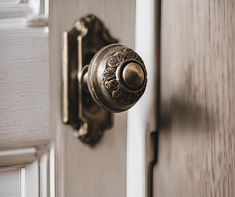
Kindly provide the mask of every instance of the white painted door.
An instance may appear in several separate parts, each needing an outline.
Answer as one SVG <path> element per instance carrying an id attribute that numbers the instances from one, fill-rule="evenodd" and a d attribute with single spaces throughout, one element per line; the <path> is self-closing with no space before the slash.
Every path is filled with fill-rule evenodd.
<path id="1" fill-rule="evenodd" d="M 57 179 L 57 190 L 58 196 L 71 196 L 69 197 L 81 196 L 92 197 L 96 196 L 109 197 L 111 196 L 116 197 L 124 196 L 133 197 L 142 197 L 147 196 L 147 175 L 148 163 L 151 159 L 148 147 L 149 136 L 151 132 L 155 130 L 155 112 L 154 108 L 155 96 L 152 97 L 155 86 L 155 73 L 157 66 L 157 54 L 155 41 L 156 25 L 155 13 L 156 9 L 155 1 L 115 0 L 101 0 L 97 1 L 91 0 L 59 0 L 50 2 L 50 16 L 49 25 L 50 29 L 51 77 L 54 81 L 51 85 L 51 99 L 52 125 L 51 130 L 56 131 Z M 71 29 L 75 20 L 87 14 L 93 14 L 100 18 L 110 31 L 112 35 L 119 39 L 120 43 L 132 48 L 136 48 L 146 63 L 148 74 L 148 83 L 146 93 L 138 106 L 133 107 L 133 111 L 130 111 L 128 120 L 126 112 L 114 115 L 114 124 L 112 129 L 106 131 L 101 141 L 93 148 L 83 144 L 73 135 L 74 130 L 70 126 L 61 124 L 61 110 L 60 106 L 61 84 L 61 51 L 62 45 L 61 40 L 62 33 Z M 127 120 L 129 130 L 127 135 Z"/>
<path id="2" fill-rule="evenodd" d="M 155 18 L 156 5 L 154 0 L 147 2 L 143 0 L 117 0 L 70 0 L 64 1 L 60 0 L 47 2 L 42 0 L 1 0 L 0 5 L 0 45 L 1 51 L 0 60 L 0 179 L 0 197 L 15 196 L 66 197 L 84 196 L 89 197 L 97 196 L 104 197 L 114 196 L 142 197 L 147 196 L 147 180 L 148 162 L 152 160 L 149 148 L 149 134 L 155 130 L 155 113 L 154 107 L 155 97 L 151 95 L 155 87 L 155 74 L 157 61 Z M 106 131 L 101 141 L 94 148 L 84 144 L 74 136 L 75 130 L 69 126 L 62 123 L 61 110 L 61 100 L 62 35 L 64 31 L 70 30 L 73 25 L 74 21 L 87 14 L 94 14 L 102 20 L 113 36 L 119 39 L 120 43 L 137 50 L 144 60 L 147 66 L 149 84 L 144 97 L 134 109 L 130 111 L 127 119 L 127 112 L 114 115 L 114 124 L 112 128 Z"/>
<path id="3" fill-rule="evenodd" d="M 54 175 L 54 160 L 53 145 L 50 140 L 49 123 L 49 54 L 47 18 L 48 8 L 47 2 L 34 0 L 30 1 L 10 0 L 5 1 L 1 0 L 0 3 L 0 104 L 0 197 L 33 197 L 31 196 L 39 197 L 54 196 L 54 189 L 53 185 Z"/>
<path id="4" fill-rule="evenodd" d="M 64 31 L 69 31 L 76 20 L 85 15 L 90 14 L 94 14 L 102 20 L 108 28 L 113 36 L 119 39 L 124 44 L 134 48 L 135 32 L 135 0 L 126 1 L 124 0 L 120 1 L 100 0 L 102 1 L 80 0 L 69 0 L 67 1 L 59 0 L 50 2 L 50 18 L 49 22 L 50 32 L 51 72 L 51 76 L 54 82 L 51 86 L 51 111 L 53 111 L 52 122 L 52 130 L 56 131 L 57 170 L 57 176 L 58 186 L 57 191 L 59 197 L 66 196 L 72 197 L 83 196 L 89 197 L 98 196 L 106 197 L 113 196 L 125 196 L 126 190 L 126 135 L 127 113 L 125 112 L 114 116 L 114 125 L 112 129 L 106 131 L 101 141 L 93 148 L 84 144 L 73 135 L 74 130 L 70 126 L 62 124 L 61 119 L 61 97 L 61 65 L 62 35 Z"/>

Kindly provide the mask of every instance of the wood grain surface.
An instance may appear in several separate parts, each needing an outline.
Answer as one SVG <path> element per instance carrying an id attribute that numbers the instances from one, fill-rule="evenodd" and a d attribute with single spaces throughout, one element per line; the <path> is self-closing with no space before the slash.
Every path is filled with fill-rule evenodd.
<path id="1" fill-rule="evenodd" d="M 106 25 L 113 36 L 119 39 L 121 43 L 134 48 L 135 20 L 135 0 L 128 1 L 122 0 L 118 1 L 114 0 L 101 0 L 97 1 L 87 0 L 69 0 L 65 1 L 59 0 L 57 1 L 50 1 L 50 12 L 49 25 L 50 29 L 51 77 L 51 130 L 55 133 L 56 145 L 57 175 L 57 196 L 72 197 L 82 196 L 91 197 L 97 196 L 108 197 L 125 197 L 126 161 L 126 113 L 116 114 L 114 120 L 114 127 L 106 132 L 101 142 L 94 148 L 88 146 L 81 143 L 73 134 L 74 130 L 69 126 L 62 125 L 61 118 L 61 53 L 62 33 L 71 29 L 75 20 L 87 14 L 93 14 L 99 17 Z"/>
<path id="2" fill-rule="evenodd" d="M 34 11 L 28 3 L 22 3 L 15 1 L 6 2 L 2 1 L 0 3 L 0 149 L 32 146 L 47 143 L 50 137 L 49 130 L 49 67 L 48 34 L 47 27 L 37 28 L 32 28 L 27 26 L 27 19 L 28 15 L 33 16 Z"/>
<path id="3" fill-rule="evenodd" d="M 235 88 L 235 1 L 231 0 L 218 1 L 204 0 L 195 1 L 193 0 L 162 0 L 161 63 L 161 121 L 159 153 L 158 164 L 155 170 L 155 197 L 235 197 Z"/>

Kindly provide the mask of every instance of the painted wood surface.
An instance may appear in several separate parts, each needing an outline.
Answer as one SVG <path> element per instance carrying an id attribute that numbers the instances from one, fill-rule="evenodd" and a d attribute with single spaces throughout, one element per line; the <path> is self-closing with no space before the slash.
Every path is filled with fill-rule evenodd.
<path id="1" fill-rule="evenodd" d="M 49 120 L 49 67 L 48 34 L 47 22 L 46 1 L 32 0 L 27 1 L 13 0 L 6 1 L 2 0 L 0 3 L 0 103 L 0 196 L 47 197 L 55 197 L 54 150 L 50 143 Z"/>
<path id="2" fill-rule="evenodd" d="M 18 169 L 7 169 L 9 170 L 1 171 L 0 172 L 0 184 L 1 188 L 0 193 L 0 197 L 12 196 L 15 197 L 21 197 L 21 189 L 20 174 L 20 170 Z"/>
<path id="3" fill-rule="evenodd" d="M 56 1 L 51 1 L 50 8 L 50 18 L 49 22 L 51 43 L 50 41 L 51 65 L 51 98 L 54 98 L 51 102 L 51 130 L 55 132 L 57 156 L 57 192 L 58 196 L 66 196 L 73 197 L 81 196 L 92 197 L 97 196 L 108 197 L 125 196 L 126 174 L 126 113 L 116 114 L 114 120 L 114 127 L 106 132 L 101 142 L 96 147 L 92 148 L 81 143 L 77 138 L 73 136 L 73 131 L 70 126 L 62 125 L 61 118 L 61 53 L 62 33 L 71 29 L 75 20 L 87 14 L 94 14 L 101 18 L 108 28 L 113 36 L 121 40 L 120 42 L 130 47 L 134 47 L 134 36 L 135 32 L 134 28 L 135 18 L 135 1 L 132 0 L 128 1 L 122 0 L 118 1 L 114 0 L 102 0 L 98 1 L 86 0 L 71 0 L 65 1 L 60 0 Z"/>
<path id="4" fill-rule="evenodd" d="M 30 197 L 55 197 L 55 179 L 54 146 L 46 146 L 38 149 L 33 148 L 29 148 L 10 150 L 6 150 L 0 151 L 0 197 L 12 196 Z"/>
<path id="5" fill-rule="evenodd" d="M 127 192 L 127 197 L 150 197 L 152 192 L 152 163 L 154 163 L 155 158 L 154 142 L 156 137 L 156 133 L 157 117 L 157 101 L 158 91 L 156 91 L 157 87 L 157 75 L 159 67 L 159 46 L 158 48 L 160 25 L 158 24 L 159 18 L 160 0 L 136 0 L 136 7 L 135 50 L 141 57 L 144 60 L 147 72 L 147 86 L 144 94 L 135 106 L 128 111 L 128 120 L 127 143 L 127 168 L 126 172 L 127 176 L 126 188 Z"/>
<path id="6" fill-rule="evenodd" d="M 159 143 L 159 153 L 158 164 L 155 170 L 155 197 L 235 197 L 235 102 L 235 71 L 234 67 L 235 63 L 235 2 L 232 0 L 216 1 L 202 0 L 198 1 L 190 0 L 164 0 L 162 3 L 161 77 L 161 125 Z"/>
<path id="7" fill-rule="evenodd" d="M 29 1 L 32 3 L 23 3 L 20 1 L 1 1 L 0 6 L 0 90 L 0 148 L 6 148 L 23 147 L 47 143 L 50 137 L 49 132 L 49 64 L 48 41 L 48 31 L 47 27 L 36 28 L 28 27 L 27 22 L 28 18 L 35 16 L 37 7 L 33 6 L 33 1 Z"/>

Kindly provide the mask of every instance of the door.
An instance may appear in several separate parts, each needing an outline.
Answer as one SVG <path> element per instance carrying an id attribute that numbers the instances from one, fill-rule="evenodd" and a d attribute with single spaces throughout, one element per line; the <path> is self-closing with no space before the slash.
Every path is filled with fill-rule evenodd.
<path id="1" fill-rule="evenodd" d="M 61 60 L 62 46 L 62 38 L 63 32 L 68 31 L 72 28 L 76 20 L 88 14 L 93 14 L 100 18 L 107 27 L 112 35 L 120 40 L 120 42 L 130 47 L 134 47 L 135 36 L 135 1 L 109 1 L 105 0 L 99 1 L 76 0 L 62 1 L 50 1 L 50 8 L 49 29 L 50 27 L 51 77 L 53 82 L 51 86 L 51 105 L 52 119 L 51 130 L 55 131 L 57 158 L 57 188 L 58 196 L 85 196 L 89 197 L 98 196 L 125 196 L 126 184 L 126 132 L 127 116 L 126 112 L 114 115 L 113 128 L 106 131 L 102 139 L 95 147 L 91 147 L 82 143 L 78 138 L 74 137 L 73 133 L 76 132 L 70 125 L 64 125 L 61 121 L 61 90 L 62 82 L 61 75 L 62 58 Z"/>
<path id="2" fill-rule="evenodd" d="M 50 15 L 49 19 L 50 39 L 51 69 L 51 85 L 50 90 L 51 94 L 51 129 L 54 133 L 56 141 L 56 158 L 57 192 L 58 196 L 85 196 L 89 197 L 98 196 L 106 197 L 111 196 L 130 196 L 140 197 L 144 196 L 147 191 L 146 186 L 148 162 L 145 161 L 147 143 L 145 143 L 145 137 L 148 141 L 150 133 L 155 130 L 154 97 L 151 92 L 154 88 L 156 61 L 157 56 L 155 38 L 156 28 L 155 11 L 155 1 L 150 1 L 146 3 L 145 1 L 123 0 L 119 1 L 113 0 L 102 0 L 98 1 L 86 0 L 74 0 L 62 1 L 50 1 Z M 139 101 L 139 106 L 135 106 L 128 116 L 126 112 L 114 114 L 113 128 L 106 131 L 101 141 L 93 147 L 84 144 L 72 134 L 78 132 L 70 126 L 62 124 L 61 119 L 61 93 L 62 83 L 61 72 L 62 60 L 61 56 L 62 50 L 62 36 L 64 31 L 70 31 L 74 24 L 75 20 L 88 14 L 93 14 L 100 18 L 114 37 L 118 39 L 120 43 L 137 50 L 145 62 L 148 73 L 148 84 L 147 89 L 142 101 Z M 143 107 L 148 101 L 148 107 Z M 127 120 L 129 125 L 127 130 Z M 148 100 L 149 95 L 152 99 Z"/>
<path id="3" fill-rule="evenodd" d="M 188 196 L 197 197 L 219 196 L 224 197 L 231 197 L 235 195 L 234 146 L 234 67 L 235 61 L 234 57 L 235 51 L 235 28 L 234 1 L 230 0 L 219 1 L 167 0 L 162 1 L 161 38 L 161 85 L 160 106 L 161 128 L 159 134 L 159 152 L 158 163 L 155 168 L 154 177 L 155 196 L 168 197 L 184 197 Z"/>
<path id="4" fill-rule="evenodd" d="M 150 133 L 155 130 L 154 95 L 149 103 L 148 97 L 152 95 L 151 91 L 154 87 L 156 55 L 155 40 L 155 4 L 153 0 L 146 4 L 143 0 L 116 1 L 104 0 L 99 1 L 75 0 L 64 1 L 20 0 L 0 1 L 1 53 L 0 57 L 1 67 L 1 83 L 0 87 L 1 99 L 0 105 L 1 109 L 0 150 L 0 196 L 38 196 L 42 197 L 87 196 L 145 196 L 146 191 L 148 166 L 151 157 L 147 157 L 148 147 Z M 114 37 L 118 38 L 119 42 L 137 50 L 146 63 L 148 72 L 148 85 L 144 100 L 127 116 L 127 112 L 114 115 L 113 127 L 106 131 L 101 141 L 94 148 L 81 142 L 76 136 L 77 130 L 62 123 L 62 47 L 62 33 L 70 30 L 76 20 L 87 14 L 93 14 L 100 18 Z M 143 9 L 149 15 L 143 16 Z M 143 106 L 148 102 L 148 107 Z M 127 120 L 129 125 L 127 129 Z"/>
<path id="5" fill-rule="evenodd" d="M 137 23 L 142 17 L 137 18 L 137 12 L 141 13 L 141 5 L 133 0 L 127 1 L 111 1 L 103 0 L 99 1 L 71 0 L 67 1 L 17 0 L 4 1 L 0 2 L 1 53 L 0 57 L 1 67 L 1 83 L 0 88 L 1 98 L 0 107 L 1 111 L 0 148 L 0 196 L 71 196 L 104 196 L 126 196 L 127 191 L 136 193 L 140 196 L 144 195 L 145 175 L 145 165 L 144 142 L 139 148 L 141 155 L 136 157 L 131 153 L 136 143 L 129 146 L 130 150 L 127 155 L 127 113 L 115 114 L 112 128 L 106 131 L 101 141 L 94 147 L 83 144 L 75 135 L 77 131 L 71 127 L 62 123 L 61 103 L 62 73 L 62 33 L 70 30 L 76 20 L 85 15 L 92 14 L 100 18 L 112 34 L 123 44 L 135 49 Z M 141 165 L 131 173 L 136 175 L 140 192 L 135 189 L 135 185 L 128 187 L 132 180 L 126 181 L 128 168 L 133 160 L 127 161 L 131 156 L 135 159 L 140 159 Z M 153 1 L 147 7 L 146 12 L 153 5 Z M 142 27 L 138 26 L 139 30 L 147 23 L 141 23 Z M 141 136 L 145 133 L 145 129 L 142 129 Z M 152 53 L 149 61 L 152 62 Z M 143 177 L 138 177 L 140 172 Z M 152 14 L 151 20 L 155 19 Z"/>
<path id="6" fill-rule="evenodd" d="M 0 197 L 11 196 L 17 197 L 20 196 L 25 196 L 29 197 L 34 196 L 54 196 L 54 189 L 53 185 L 54 179 L 54 157 L 53 144 L 50 136 L 49 127 L 49 59 L 48 30 L 47 23 L 48 5 L 46 1 L 22 1 L 14 0 L 6 1 L 0 2 L 0 80 L 0 162 Z"/>

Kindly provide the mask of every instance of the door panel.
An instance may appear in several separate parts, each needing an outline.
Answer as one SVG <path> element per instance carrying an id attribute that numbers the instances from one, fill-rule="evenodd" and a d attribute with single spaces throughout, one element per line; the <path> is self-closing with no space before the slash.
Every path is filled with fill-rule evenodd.
<path id="1" fill-rule="evenodd" d="M 231 197 L 235 196 L 235 151 L 234 135 L 235 123 L 234 101 L 235 97 L 234 85 L 235 69 L 234 71 L 235 55 L 235 4 L 233 0 L 216 1 L 202 0 L 204 1 L 184 0 L 162 0 L 161 63 L 161 125 L 159 141 L 159 153 L 158 164 L 155 170 L 155 196 L 164 197 L 206 197 L 210 196 Z"/>
<path id="2" fill-rule="evenodd" d="M 73 135 L 74 130 L 69 126 L 62 124 L 61 117 L 61 65 L 62 33 L 71 29 L 75 20 L 87 14 L 93 14 L 97 16 L 106 24 L 112 35 L 119 39 L 120 42 L 130 47 L 134 47 L 135 0 L 128 1 L 104 0 L 97 1 L 85 0 L 74 0 L 60 1 L 51 1 L 50 8 L 50 36 L 51 40 L 50 44 L 51 60 L 51 99 L 52 97 L 51 106 L 51 130 L 55 131 L 56 146 L 57 154 L 57 192 L 58 196 L 70 196 L 68 197 L 83 196 L 91 197 L 98 196 L 106 197 L 113 196 L 125 196 L 126 162 L 126 113 L 116 114 L 114 117 L 114 125 L 112 129 L 106 131 L 100 143 L 93 148 L 84 144 Z"/>
<path id="3" fill-rule="evenodd" d="M 12 169 L 14 170 L 10 170 L 0 171 L 0 188 L 1 186 L 0 197 L 10 196 L 19 197 L 21 196 L 20 188 L 21 190 L 20 177 L 20 170 L 18 169 Z"/>
<path id="4" fill-rule="evenodd" d="M 54 197 L 54 153 L 53 144 L 51 147 L 51 139 L 49 129 L 49 57 L 47 15 L 47 8 L 46 1 L 31 0 L 27 1 L 13 0 L 6 1 L 4 0 L 0 2 L 0 96 L 0 192 L 0 196 L 45 197 Z"/>
<path id="5" fill-rule="evenodd" d="M 38 25 L 29 19 L 35 17 L 39 14 L 39 7 L 35 7 L 31 6 L 37 1 L 35 0 L 30 4 L 19 1 L 0 2 L 0 88 L 0 126 L 0 148 L 9 148 L 31 146 L 47 143 L 50 137 L 49 130 L 49 65 L 48 42 L 48 31 L 47 27 L 31 27 L 31 25 Z"/>
<path id="6" fill-rule="evenodd" d="M 143 59 L 145 63 L 147 71 L 147 81 L 148 79 L 146 90 L 143 96 L 133 108 L 128 111 L 127 149 L 127 168 L 126 172 L 127 176 L 126 191 L 126 197 L 150 197 L 152 194 L 152 169 L 156 159 L 156 152 L 154 147 L 155 145 L 157 134 L 156 130 L 157 122 L 157 102 L 159 93 L 158 91 L 159 55 L 159 38 L 160 26 L 159 22 L 160 18 L 160 0 L 136 0 L 136 17 L 135 40 L 135 49 L 137 52 Z"/>

